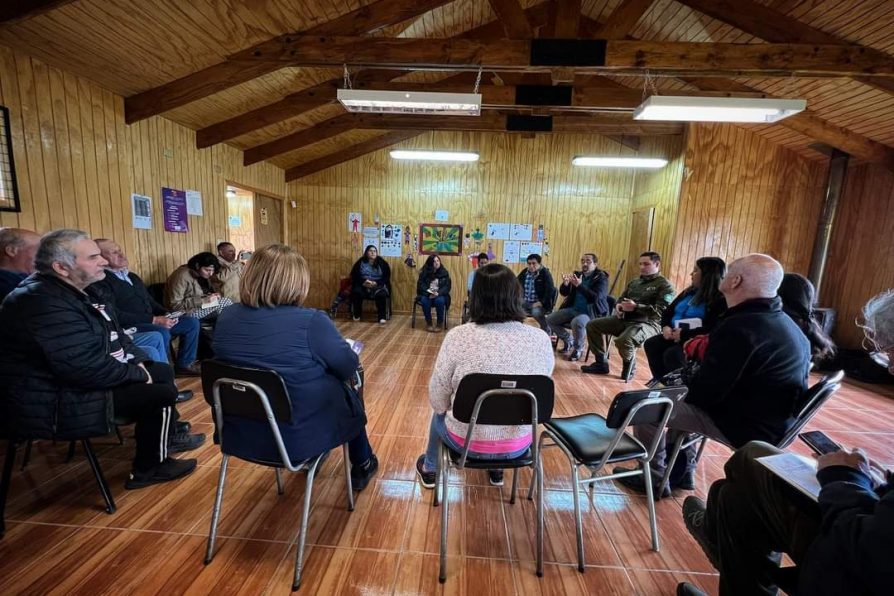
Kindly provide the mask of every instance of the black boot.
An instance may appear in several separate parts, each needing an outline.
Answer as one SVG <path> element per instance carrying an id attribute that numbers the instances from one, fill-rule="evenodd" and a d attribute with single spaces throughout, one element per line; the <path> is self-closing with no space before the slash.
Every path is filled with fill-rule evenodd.
<path id="1" fill-rule="evenodd" d="M 590 374 L 608 374 L 610 371 L 608 361 L 608 359 L 605 354 L 600 355 L 595 353 L 595 358 L 593 364 L 581 366 L 581 371 Z"/>
<path id="2" fill-rule="evenodd" d="M 629 381 L 633 376 L 635 372 L 636 368 L 636 362 L 635 358 L 632 360 L 624 360 L 622 370 L 620 377 L 625 383 Z"/>

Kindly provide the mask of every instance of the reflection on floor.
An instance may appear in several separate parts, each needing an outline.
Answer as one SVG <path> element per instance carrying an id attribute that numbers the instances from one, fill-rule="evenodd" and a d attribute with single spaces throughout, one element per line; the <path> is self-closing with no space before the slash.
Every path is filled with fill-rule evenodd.
<path id="1" fill-rule="evenodd" d="M 365 341 L 366 399 L 371 440 L 382 465 L 376 480 L 358 498 L 355 512 L 345 512 L 340 457 L 329 457 L 318 481 L 308 537 L 308 558 L 301 594 L 673 594 L 677 582 L 686 579 L 716 594 L 718 577 L 684 527 L 680 507 L 685 491 L 658 503 L 661 552 L 650 551 L 645 499 L 607 483 L 598 486 L 594 505 L 584 510 L 586 574 L 576 572 L 572 503 L 567 466 L 555 450 L 546 452 L 547 514 L 544 578 L 534 575 L 533 508 L 525 498 L 510 506 L 507 490 L 489 486 L 484 472 L 456 474 L 452 491 L 449 576 L 445 586 L 437 584 L 439 511 L 430 507 L 430 495 L 414 480 L 414 461 L 423 448 L 430 415 L 426 384 L 443 335 L 410 328 L 407 316 L 397 316 L 386 325 L 339 322 L 344 335 Z M 284 594 L 289 592 L 305 477 L 286 474 L 285 495 L 277 496 L 272 471 L 233 461 L 224 501 L 217 555 L 209 567 L 202 564 L 220 457 L 210 440 L 198 453 L 200 469 L 184 481 L 137 491 L 123 491 L 134 440 L 122 447 L 111 437 L 94 442 L 119 508 L 113 516 L 105 513 L 90 470 L 81 454 L 65 464 L 66 445 L 38 442 L 26 471 L 15 470 L 7 511 L 7 534 L 0 544 L 0 582 L 3 594 L 42 593 Z M 878 461 L 894 465 L 894 390 L 848 383 L 811 424 L 844 445 L 864 447 Z M 604 413 L 614 394 L 626 388 L 641 387 L 649 372 L 642 355 L 636 381 L 626 386 L 614 376 L 603 378 L 580 374 L 577 363 L 556 362 L 556 416 L 595 411 Z M 710 483 L 721 475 L 727 450 L 710 444 L 700 466 L 696 494 L 704 496 Z M 180 411 L 198 430 L 211 434 L 210 411 L 195 380 L 180 384 L 198 392 Z M 520 485 L 526 487 L 531 477 L 525 472 Z"/>

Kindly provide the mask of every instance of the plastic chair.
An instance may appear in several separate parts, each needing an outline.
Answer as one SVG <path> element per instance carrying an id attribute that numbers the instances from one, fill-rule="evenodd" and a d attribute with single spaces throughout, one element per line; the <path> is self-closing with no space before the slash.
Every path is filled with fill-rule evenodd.
<path id="1" fill-rule="evenodd" d="M 518 469 L 524 467 L 534 467 L 539 460 L 536 442 L 519 457 L 512 459 L 479 459 L 469 455 L 469 447 L 477 425 L 531 425 L 532 441 L 536 438 L 538 424 L 551 418 L 554 401 L 554 386 L 551 377 L 539 375 L 509 375 L 476 373 L 464 376 L 456 392 L 452 407 L 453 416 L 459 421 L 468 424 L 463 451 L 456 452 L 443 442 L 440 443 L 436 485 L 433 491 L 433 506 L 437 506 L 442 500 L 441 522 L 439 582 L 446 582 L 447 537 L 448 529 L 448 473 L 451 466 L 458 469 L 513 470 L 510 504 L 515 504 L 518 485 Z M 542 523 L 537 529 L 537 575 L 542 577 L 543 571 Z M 537 500 L 538 514 L 542 520 L 542 497 Z"/>
<path id="2" fill-rule="evenodd" d="M 683 398 L 688 391 L 684 386 L 657 390 L 642 390 L 622 392 L 615 396 L 606 417 L 594 413 L 564 418 L 556 418 L 545 423 L 545 428 L 539 439 L 540 448 L 538 457 L 542 458 L 542 451 L 547 439 L 559 447 L 568 459 L 571 468 L 579 571 L 585 572 L 580 495 L 580 489 L 588 486 L 592 503 L 594 483 L 629 476 L 642 475 L 645 483 L 651 530 L 652 550 L 659 551 L 659 541 L 651 478 L 650 463 L 664 434 L 664 430 L 675 402 Z M 658 423 L 658 430 L 651 445 L 646 446 L 626 431 L 627 427 Z M 612 464 L 634 460 L 642 464 L 636 470 L 598 476 L 608 462 Z M 532 498 L 536 486 L 542 502 L 543 479 L 538 476 L 529 488 L 528 499 Z M 544 523 L 542 505 L 538 510 L 538 528 L 540 533 Z M 590 478 L 581 479 L 579 472 L 581 465 L 590 471 Z M 542 475 L 542 460 L 536 467 L 537 475 Z"/>
<path id="3" fill-rule="evenodd" d="M 315 472 L 328 452 L 294 464 L 290 459 L 277 423 L 288 424 L 292 419 L 292 406 L 283 378 L 275 371 L 226 364 L 215 360 L 202 362 L 202 379 L 205 395 L 211 395 L 216 430 L 215 435 L 219 440 L 222 457 L 218 484 L 204 563 L 209 564 L 213 558 L 228 464 L 231 456 L 265 466 L 274 468 L 278 494 L 284 493 L 281 471 L 284 468 L 292 472 L 307 472 L 306 484 L 292 590 L 300 588 L 302 567 Z M 277 448 L 280 458 L 274 462 L 248 458 L 231 451 L 222 438 L 225 417 L 229 424 L 238 424 L 239 419 L 265 421 L 269 423 L 271 434 Z M 354 507 L 347 442 L 342 445 L 344 460 L 348 510 L 353 511 Z"/>
<path id="4" fill-rule="evenodd" d="M 825 376 L 807 390 L 802 397 L 799 409 L 793 425 L 775 446 L 781 449 L 788 447 L 795 439 L 799 433 L 810 420 L 819 410 L 840 388 L 844 375 L 844 371 L 840 370 Z M 671 472 L 681 450 L 699 444 L 696 456 L 696 463 L 700 460 L 709 438 L 696 433 L 680 433 L 675 440 L 673 447 L 668 459 L 666 469 L 658 489 L 658 495 L 662 494 L 669 482 Z M 734 450 L 736 447 L 712 437 L 712 439 Z"/>

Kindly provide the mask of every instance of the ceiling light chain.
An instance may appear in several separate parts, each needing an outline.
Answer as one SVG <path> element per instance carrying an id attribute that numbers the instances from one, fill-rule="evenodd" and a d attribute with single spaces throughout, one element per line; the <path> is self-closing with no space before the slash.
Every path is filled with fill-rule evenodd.
<path id="1" fill-rule="evenodd" d="M 343 89 L 352 89 L 351 79 L 350 78 L 350 74 L 346 62 L 343 66 Z"/>
<path id="2" fill-rule="evenodd" d="M 481 81 L 482 77 L 483 69 L 480 65 L 479 68 L 474 86 L 473 94 L 478 94 Z"/>
<path id="3" fill-rule="evenodd" d="M 647 68 L 644 73 L 643 89 L 642 98 L 644 100 L 651 95 L 660 95 L 655 82 L 654 77 L 653 78 Z"/>

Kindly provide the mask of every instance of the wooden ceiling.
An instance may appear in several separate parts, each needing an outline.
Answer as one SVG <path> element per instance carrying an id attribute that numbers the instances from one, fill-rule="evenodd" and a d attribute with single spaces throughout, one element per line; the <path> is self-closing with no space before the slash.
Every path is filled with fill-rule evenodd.
<path id="1" fill-rule="evenodd" d="M 134 121 L 161 111 L 167 118 L 198 131 L 199 147 L 225 141 L 246 152 L 246 162 L 266 159 L 294 174 L 336 162 L 411 136 L 425 125 L 426 119 L 352 118 L 333 100 L 335 89 L 341 86 L 342 68 L 332 52 L 322 53 L 312 66 L 297 66 L 288 49 L 305 48 L 303 63 L 325 36 L 400 38 L 414 50 L 400 54 L 390 47 L 364 60 L 366 64 L 417 57 L 424 51 L 451 65 L 452 72 L 377 70 L 351 65 L 353 85 L 387 89 L 395 80 L 421 88 L 472 89 L 475 72 L 455 73 L 456 67 L 475 65 L 484 55 L 496 55 L 481 79 L 487 109 L 482 123 L 458 126 L 480 130 L 500 130 L 504 112 L 549 113 L 545 108 L 517 107 L 511 90 L 519 84 L 575 83 L 575 105 L 596 105 L 610 109 L 635 105 L 644 88 L 661 92 L 759 94 L 807 99 L 808 112 L 772 126 L 747 127 L 813 160 L 825 157 L 810 146 L 820 142 L 894 169 L 894 76 L 894 3 L 889 0 L 207 0 L 61 0 L 20 1 L 0 10 L 0 42 L 94 81 L 126 98 L 127 119 Z M 524 56 L 529 38 L 609 38 L 607 56 L 621 66 L 614 71 L 556 68 L 544 73 L 506 72 Z M 622 141 L 636 135 L 679 133 L 679 124 L 633 122 L 624 114 L 555 111 L 556 131 L 597 131 Z M 749 69 L 744 49 L 690 44 L 760 44 L 761 67 Z M 465 38 L 463 42 L 416 44 L 411 38 Z M 669 42 L 688 42 L 686 59 L 675 58 L 680 47 Z M 808 62 L 820 50 L 836 58 Z M 629 48 L 649 48 L 653 54 L 626 53 Z M 363 52 L 353 51 L 345 56 L 353 62 Z M 698 57 L 705 47 L 712 52 L 707 60 Z M 732 48 L 726 63 L 716 59 Z M 641 67 L 649 66 L 648 80 Z"/>

